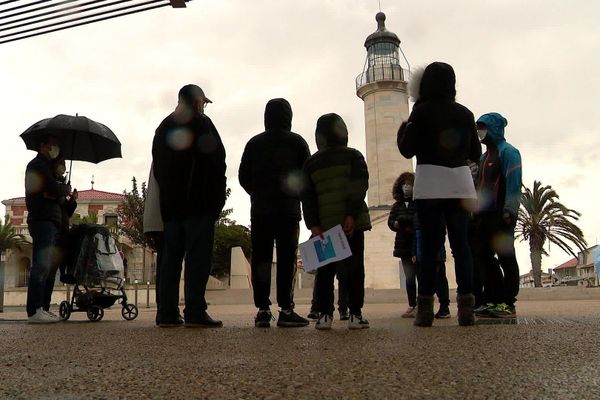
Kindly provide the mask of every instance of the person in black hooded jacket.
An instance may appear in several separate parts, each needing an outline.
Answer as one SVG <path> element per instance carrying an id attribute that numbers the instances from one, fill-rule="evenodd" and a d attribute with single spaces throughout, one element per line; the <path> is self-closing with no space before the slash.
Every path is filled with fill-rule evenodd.
<path id="1" fill-rule="evenodd" d="M 158 318 L 160 327 L 171 327 L 181 325 L 178 311 L 179 299 L 179 287 L 182 263 L 185 256 L 185 301 L 184 318 L 186 327 L 222 327 L 222 322 L 211 318 L 206 311 L 205 291 L 211 269 L 214 240 L 215 224 L 226 201 L 226 175 L 225 150 L 217 130 L 209 117 L 204 114 L 205 105 L 211 102 L 197 85 L 189 84 L 181 88 L 178 95 L 178 104 L 174 112 L 165 118 L 156 130 L 152 149 L 154 173 L 159 189 L 161 219 L 164 223 L 164 253 L 159 268 L 160 274 Z"/>
<path id="2" fill-rule="evenodd" d="M 431 326 L 433 322 L 433 295 L 436 290 L 436 258 L 444 243 L 444 235 L 446 227 L 454 258 L 458 286 L 457 291 L 458 321 L 461 326 L 474 324 L 473 262 L 467 236 L 469 208 L 473 206 L 477 197 L 468 162 L 478 160 L 481 155 L 481 149 L 472 112 L 462 105 L 456 102 L 455 75 L 453 68 L 446 63 L 434 62 L 426 67 L 418 84 L 418 93 L 415 104 L 407 122 L 398 132 L 398 148 L 405 158 L 416 156 L 417 161 L 414 194 L 422 237 L 423 257 L 419 271 L 416 326 Z"/>
<path id="3" fill-rule="evenodd" d="M 294 313 L 293 292 L 293 284 L 296 271 L 296 257 L 301 215 L 299 198 L 302 187 L 302 166 L 311 155 L 306 141 L 299 135 L 291 131 L 292 123 L 292 110 L 288 101 L 282 98 L 271 99 L 266 105 L 264 116 L 265 131 L 253 137 L 247 144 L 243 153 L 239 170 L 239 182 L 251 198 L 251 236 L 253 251 L 251 266 L 255 306 L 259 309 L 254 322 L 257 327 L 270 327 L 271 317 L 270 304 L 271 268 L 273 256 L 273 244 L 276 243 L 277 259 L 277 302 L 281 310 L 276 325 L 284 327 L 299 327 L 308 325 L 309 321 Z"/>

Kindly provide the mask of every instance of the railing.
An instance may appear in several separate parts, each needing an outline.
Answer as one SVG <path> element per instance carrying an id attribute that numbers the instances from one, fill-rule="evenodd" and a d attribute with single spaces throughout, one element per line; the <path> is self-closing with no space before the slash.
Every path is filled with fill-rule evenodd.
<path id="1" fill-rule="evenodd" d="M 29 275 L 28 271 L 19 271 L 19 272 L 17 276 L 17 281 L 15 287 L 28 287 Z"/>
<path id="2" fill-rule="evenodd" d="M 367 84 L 372 82 L 396 80 L 405 81 L 409 79 L 410 75 L 409 71 L 403 68 L 399 65 L 391 64 L 382 64 L 368 67 L 367 70 L 357 76 L 356 81 L 356 88 L 358 89 Z"/>

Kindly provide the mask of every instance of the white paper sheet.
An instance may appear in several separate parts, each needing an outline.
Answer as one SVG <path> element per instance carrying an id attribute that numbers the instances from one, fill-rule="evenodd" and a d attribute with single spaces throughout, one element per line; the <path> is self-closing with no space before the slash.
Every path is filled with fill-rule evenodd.
<path id="1" fill-rule="evenodd" d="M 312 272 L 321 267 L 330 263 L 342 260 L 350 257 L 352 253 L 346 236 L 340 224 L 323 233 L 324 240 L 321 240 L 319 236 L 314 237 L 303 243 L 299 244 L 300 255 L 301 255 L 305 272 Z"/>

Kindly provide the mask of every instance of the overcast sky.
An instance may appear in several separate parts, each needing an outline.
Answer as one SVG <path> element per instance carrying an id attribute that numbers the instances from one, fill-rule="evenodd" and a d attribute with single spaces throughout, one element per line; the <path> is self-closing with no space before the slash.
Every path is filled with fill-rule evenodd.
<path id="1" fill-rule="evenodd" d="M 243 146 L 250 137 L 262 131 L 264 104 L 273 97 L 286 97 L 294 110 L 293 130 L 305 137 L 314 152 L 314 126 L 319 115 L 334 111 L 344 117 L 350 131 L 350 145 L 365 152 L 363 105 L 355 92 L 355 78 L 362 70 L 366 55 L 364 39 L 376 29 L 377 0 L 230 0 L 212 1 L 194 0 L 184 9 L 164 8 L 0 46 L 0 99 L 3 113 L 0 198 L 5 199 L 23 195 L 24 166 L 35 154 L 26 150 L 18 135 L 36 121 L 62 113 L 84 115 L 108 125 L 121 140 L 123 157 L 96 165 L 78 162 L 74 164 L 73 181 L 78 190 L 90 189 L 91 174 L 95 174 L 95 189 L 120 192 L 131 187 L 131 176 L 147 181 L 152 137 L 157 124 L 175 107 L 178 88 L 187 83 L 198 83 L 214 102 L 205 110 L 219 130 L 227 150 L 228 182 L 233 192 L 227 206 L 234 208 L 234 218 L 240 223 L 249 225 L 249 199 L 237 182 L 237 171 Z M 600 215 L 596 210 L 599 193 L 595 177 L 600 165 L 600 120 L 597 116 L 600 77 L 597 52 L 600 48 L 600 2 L 593 0 L 551 0 L 443 1 L 425 0 L 409 2 L 381 0 L 388 29 L 396 33 L 402 41 L 401 46 L 413 67 L 444 60 L 454 66 L 457 76 L 458 100 L 478 115 L 497 110 L 509 120 L 505 137 L 522 152 L 525 184 L 531 187 L 535 178 L 554 187 L 565 205 L 583 213 L 581 226 L 590 244 L 597 243 Z M 548 269 L 570 258 L 553 246 L 542 267 Z M 518 248 L 522 274 L 530 269 L 528 247 L 523 244 Z"/>

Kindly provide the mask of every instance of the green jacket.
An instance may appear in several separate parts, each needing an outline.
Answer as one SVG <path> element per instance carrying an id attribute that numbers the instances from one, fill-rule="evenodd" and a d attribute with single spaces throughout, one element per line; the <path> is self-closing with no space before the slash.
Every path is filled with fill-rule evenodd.
<path id="1" fill-rule="evenodd" d="M 355 220 L 355 229 L 361 231 L 370 230 L 371 226 L 368 208 L 364 200 L 368 187 L 368 171 L 366 163 L 361 153 L 357 150 L 347 147 L 348 135 L 343 119 L 335 114 L 328 114 L 321 117 L 318 122 L 316 135 L 318 151 L 306 161 L 303 168 L 306 178 L 306 182 L 302 197 L 302 205 L 305 222 L 308 228 L 318 226 L 323 230 L 327 230 L 339 224 L 343 226 L 347 216 L 353 216 Z"/>

